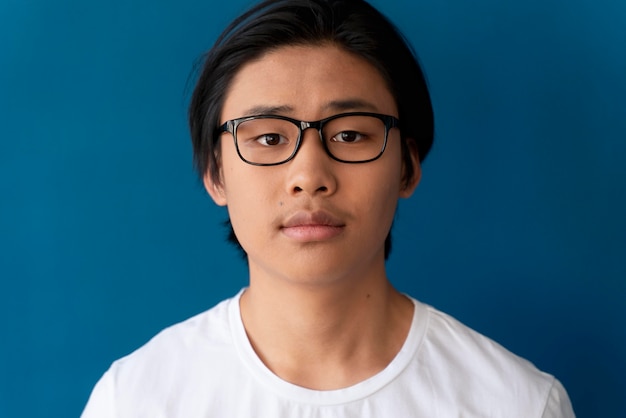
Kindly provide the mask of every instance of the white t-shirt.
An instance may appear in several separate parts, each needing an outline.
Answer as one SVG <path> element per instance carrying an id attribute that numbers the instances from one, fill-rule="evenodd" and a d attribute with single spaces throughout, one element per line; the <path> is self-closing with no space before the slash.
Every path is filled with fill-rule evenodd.
<path id="1" fill-rule="evenodd" d="M 538 370 L 529 362 L 509 352 L 496 343 L 472 330 L 445 314 L 415 300 L 415 309 L 411 328 L 402 349 L 385 369 L 372 377 L 353 386 L 338 390 L 320 391 L 303 388 L 284 381 L 270 371 L 256 355 L 246 335 L 239 311 L 239 295 L 222 302 L 210 310 L 164 330 L 138 350 L 114 363 L 97 384 L 83 413 L 82 418 L 197 417 L 235 418 L 240 417 L 297 418 L 434 417 L 575 417 L 569 399 L 562 385 L 552 376 Z"/>

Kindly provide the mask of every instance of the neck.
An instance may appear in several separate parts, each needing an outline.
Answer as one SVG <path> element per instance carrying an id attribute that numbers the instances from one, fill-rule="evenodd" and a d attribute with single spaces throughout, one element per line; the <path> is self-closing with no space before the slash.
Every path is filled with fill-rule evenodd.
<path id="1" fill-rule="evenodd" d="M 397 292 L 388 281 L 383 270 L 361 277 L 357 286 L 349 281 L 320 285 L 315 285 L 281 281 L 274 281 L 258 277 L 251 265 L 250 286 L 242 296 L 241 301 L 242 318 L 249 338 L 257 354 L 269 369 L 285 380 L 300 386 L 321 390 L 327 390 L 350 386 L 376 374 L 389 364 L 401 348 L 410 327 L 413 309 L 411 301 Z"/>

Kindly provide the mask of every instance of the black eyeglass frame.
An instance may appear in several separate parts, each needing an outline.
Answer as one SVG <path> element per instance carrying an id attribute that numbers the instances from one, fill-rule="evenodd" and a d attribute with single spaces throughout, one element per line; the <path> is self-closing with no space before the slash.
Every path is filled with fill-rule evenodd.
<path id="1" fill-rule="evenodd" d="M 386 148 L 389 131 L 393 128 L 399 128 L 400 122 L 398 118 L 390 115 L 368 112 L 349 112 L 337 114 L 317 121 L 303 121 L 280 115 L 253 115 L 229 120 L 217 128 L 217 133 L 220 134 L 227 132 L 232 135 L 238 155 L 243 162 L 257 166 L 273 166 L 287 163 L 295 157 L 302 144 L 303 131 L 312 128 L 317 130 L 321 141 L 328 156 L 334 160 L 344 163 L 353 164 L 367 163 L 375 160 L 381 157 Z M 338 158 L 331 153 L 321 131 L 325 124 L 336 119 L 348 116 L 367 116 L 377 118 L 383 122 L 385 127 L 384 141 L 379 154 L 372 158 L 366 160 L 354 161 L 349 161 Z M 241 123 L 256 119 L 278 119 L 287 121 L 292 123 L 299 128 L 298 136 L 294 150 L 289 157 L 284 160 L 274 163 L 258 163 L 247 160 L 242 156 L 238 145 L 236 133 L 238 127 Z"/>

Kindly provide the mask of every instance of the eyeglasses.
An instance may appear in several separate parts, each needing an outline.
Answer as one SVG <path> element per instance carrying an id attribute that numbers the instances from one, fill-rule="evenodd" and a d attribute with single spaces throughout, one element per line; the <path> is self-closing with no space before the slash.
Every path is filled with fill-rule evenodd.
<path id="1" fill-rule="evenodd" d="M 303 131 L 310 128 L 316 129 L 327 154 L 336 161 L 347 163 L 365 163 L 378 159 L 383 153 L 386 147 L 389 129 L 399 126 L 399 120 L 394 116 L 365 112 L 349 112 L 335 115 L 318 121 L 308 122 L 277 115 L 260 115 L 243 117 L 227 121 L 218 128 L 218 133 L 229 132 L 233 137 L 239 157 L 246 163 L 261 166 L 269 166 L 283 164 L 294 158 L 302 143 Z"/>

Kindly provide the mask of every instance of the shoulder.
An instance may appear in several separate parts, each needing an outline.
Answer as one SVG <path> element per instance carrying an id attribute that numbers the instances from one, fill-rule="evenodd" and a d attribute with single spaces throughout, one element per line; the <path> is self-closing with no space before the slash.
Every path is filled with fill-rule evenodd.
<path id="1" fill-rule="evenodd" d="M 144 411 L 161 411 L 169 408 L 180 408 L 181 404 L 172 401 L 176 399 L 184 399 L 191 408 L 196 400 L 194 394 L 202 391 L 209 392 L 215 385 L 219 385 L 219 377 L 232 370 L 237 363 L 231 328 L 231 305 L 238 302 L 238 297 L 221 302 L 211 309 L 161 331 L 144 345 L 130 354 L 114 362 L 109 369 L 97 383 L 90 397 L 83 416 L 87 417 L 122 416 L 151 416 Z M 171 415 L 185 415 L 176 409 Z M 124 411 L 125 415 L 118 415 L 118 411 Z"/>
<path id="2" fill-rule="evenodd" d="M 174 369 L 182 366 L 194 358 L 217 353 L 222 350 L 228 350 L 232 344 L 232 340 L 229 319 L 229 307 L 236 299 L 227 299 L 210 309 L 181 322 L 166 328 L 161 331 L 145 344 L 130 354 L 114 362 L 111 369 L 119 373 L 136 373 L 138 368 L 153 368 L 165 369 L 170 367 Z"/>
<path id="3" fill-rule="evenodd" d="M 504 377 L 510 379 L 512 373 L 521 379 L 529 379 L 537 383 L 550 382 L 550 376 L 539 371 L 533 364 L 509 351 L 498 343 L 465 325 L 453 317 L 430 306 L 426 306 L 428 322 L 422 348 L 424 354 L 431 356 L 431 361 L 438 363 L 442 361 L 454 368 L 471 374 L 488 375 L 493 378 Z M 501 377 L 500 372 L 505 373 Z"/>
<path id="4" fill-rule="evenodd" d="M 553 416 L 542 414 L 549 408 L 555 408 L 560 403 L 570 406 L 566 393 L 559 382 L 551 375 L 541 371 L 529 361 L 511 352 L 496 342 L 465 325 L 451 316 L 432 307 L 416 301 L 426 319 L 426 325 L 423 338 L 417 357 L 419 363 L 428 375 L 433 396 L 437 397 L 440 405 L 463 405 L 469 410 L 487 408 L 490 412 L 489 416 Z M 511 415 L 511 411 L 516 411 L 517 415 Z"/>

